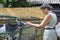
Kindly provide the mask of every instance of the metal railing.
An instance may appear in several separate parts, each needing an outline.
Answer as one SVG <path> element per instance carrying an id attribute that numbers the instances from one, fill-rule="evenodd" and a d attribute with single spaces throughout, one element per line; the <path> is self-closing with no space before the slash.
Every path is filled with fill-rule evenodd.
<path id="1" fill-rule="evenodd" d="M 42 33 L 43 35 L 42 31 L 43 32 L 41 28 L 39 33 L 38 30 L 39 29 L 33 28 L 23 28 L 18 31 L 12 32 L 1 33 L 0 36 L 4 37 L 5 39 L 3 40 L 7 39 L 5 40 L 9 39 L 7 40 L 14 40 L 12 39 L 19 40 L 42 40 Z M 32 31 L 33 31 L 33 32 L 32 33 Z"/>
<path id="2" fill-rule="evenodd" d="M 2 33 L 0 33 L 0 40 L 42 40 L 43 29 L 34 28 L 34 27 L 23 26 L 22 28 L 19 28 L 14 31 Z M 37 20 L 33 18 L 35 20 L 27 19 L 33 23 L 40 23 L 41 22 L 40 19 L 37 19 Z M 23 19 L 22 20 L 18 19 L 21 21 L 25 21 Z M 8 17 L 13 18 L 13 17 L 8 16 Z M 26 22 L 28 20 L 25 19 Z M 15 17 L 14 16 L 15 19 L 14 20 L 17 18 Z M 1 17 L 3 17 L 2 15 Z M 6 17 L 5 15 L 4 17 Z"/>

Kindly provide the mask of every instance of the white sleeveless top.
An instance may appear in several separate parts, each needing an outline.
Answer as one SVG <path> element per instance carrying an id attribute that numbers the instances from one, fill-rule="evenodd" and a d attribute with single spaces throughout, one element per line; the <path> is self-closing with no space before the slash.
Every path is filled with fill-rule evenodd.
<path id="1" fill-rule="evenodd" d="M 57 18 L 56 14 L 50 11 L 47 15 L 51 15 L 51 19 L 47 26 L 44 28 L 54 28 L 55 27 L 57 22 Z"/>

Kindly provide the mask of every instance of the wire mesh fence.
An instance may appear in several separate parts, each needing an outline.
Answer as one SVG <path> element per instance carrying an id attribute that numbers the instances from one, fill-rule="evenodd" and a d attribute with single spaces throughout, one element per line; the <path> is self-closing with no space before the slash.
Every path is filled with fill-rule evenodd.
<path id="1" fill-rule="evenodd" d="M 10 32 L 0 33 L 0 40 L 42 40 L 43 29 L 39 29 L 34 27 L 29 27 L 25 26 L 19 29 L 14 30 L 16 31 Z M 40 23 L 40 21 L 36 22 L 39 23 Z"/>

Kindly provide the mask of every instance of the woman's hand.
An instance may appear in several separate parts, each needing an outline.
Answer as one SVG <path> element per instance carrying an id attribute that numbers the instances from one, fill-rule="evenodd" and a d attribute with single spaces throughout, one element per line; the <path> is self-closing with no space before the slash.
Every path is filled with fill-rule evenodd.
<path id="1" fill-rule="evenodd" d="M 26 22 L 27 27 L 28 26 L 31 26 L 32 23 L 30 22 Z"/>

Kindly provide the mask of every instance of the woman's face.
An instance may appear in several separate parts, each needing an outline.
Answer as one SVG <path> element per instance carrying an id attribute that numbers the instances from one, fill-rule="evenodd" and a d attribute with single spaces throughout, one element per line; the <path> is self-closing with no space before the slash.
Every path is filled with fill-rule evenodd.
<path id="1" fill-rule="evenodd" d="M 47 14 L 48 13 L 48 9 L 46 7 L 45 9 L 41 9 L 43 13 Z"/>

